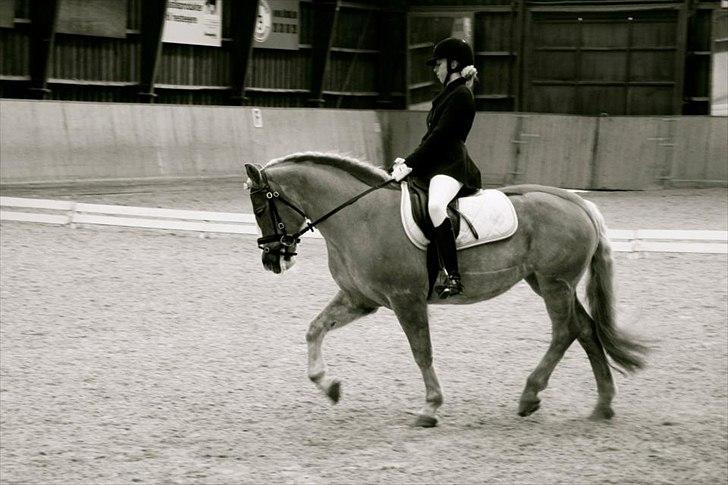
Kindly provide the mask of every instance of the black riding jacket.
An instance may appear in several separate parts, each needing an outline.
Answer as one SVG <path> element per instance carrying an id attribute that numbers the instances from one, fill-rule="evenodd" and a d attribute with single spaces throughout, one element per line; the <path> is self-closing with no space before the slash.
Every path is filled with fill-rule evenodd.
<path id="1" fill-rule="evenodd" d="M 417 149 L 405 159 L 405 163 L 413 169 L 412 175 L 422 184 L 426 186 L 434 175 L 441 174 L 450 176 L 464 184 L 461 194 L 472 193 L 481 187 L 481 173 L 468 154 L 465 142 L 473 123 L 475 112 L 475 104 L 472 92 L 467 86 L 465 78 L 458 78 L 447 85 L 435 98 L 427 118 L 428 129 Z"/>

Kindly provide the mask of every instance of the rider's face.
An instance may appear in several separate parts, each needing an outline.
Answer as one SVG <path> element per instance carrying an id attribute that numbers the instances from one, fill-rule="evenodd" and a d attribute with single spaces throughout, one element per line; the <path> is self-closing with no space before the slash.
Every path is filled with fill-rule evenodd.
<path id="1" fill-rule="evenodd" d="M 437 59 L 435 64 L 433 67 L 433 71 L 436 75 L 438 79 L 443 84 L 447 75 L 447 61 L 444 59 Z"/>

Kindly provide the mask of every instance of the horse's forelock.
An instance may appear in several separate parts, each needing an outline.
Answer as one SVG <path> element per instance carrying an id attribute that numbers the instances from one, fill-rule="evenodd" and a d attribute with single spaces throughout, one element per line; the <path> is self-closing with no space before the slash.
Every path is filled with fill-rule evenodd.
<path id="1" fill-rule="evenodd" d="M 271 160 L 265 166 L 265 168 L 284 163 L 298 163 L 307 161 L 330 166 L 341 169 L 350 174 L 361 181 L 370 185 L 376 185 L 389 178 L 389 176 L 385 170 L 354 158 L 334 153 L 310 152 L 300 152 Z"/>

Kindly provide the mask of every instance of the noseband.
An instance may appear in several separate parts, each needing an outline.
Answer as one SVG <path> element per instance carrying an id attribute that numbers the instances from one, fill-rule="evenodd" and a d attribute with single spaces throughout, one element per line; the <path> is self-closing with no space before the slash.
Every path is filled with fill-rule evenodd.
<path id="1" fill-rule="evenodd" d="M 250 188 L 251 200 L 253 204 L 254 214 L 262 216 L 263 212 L 268 212 L 274 233 L 257 238 L 258 247 L 269 254 L 271 243 L 280 243 L 282 247 L 281 255 L 288 259 L 297 253 L 289 250 L 300 241 L 300 236 L 309 230 L 313 231 L 315 226 L 366 195 L 395 181 L 395 179 L 389 179 L 375 186 L 368 189 L 345 202 L 312 222 L 306 223 L 304 228 L 292 234 L 287 233 L 285 224 L 280 216 L 275 201 L 279 201 L 289 207 L 304 218 L 308 219 L 305 213 L 270 187 L 267 176 L 261 169 L 261 185 Z"/>

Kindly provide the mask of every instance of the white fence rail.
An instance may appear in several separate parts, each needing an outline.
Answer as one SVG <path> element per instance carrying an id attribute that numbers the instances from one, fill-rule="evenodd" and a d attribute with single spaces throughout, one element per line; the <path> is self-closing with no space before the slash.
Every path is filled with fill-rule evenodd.
<path id="1" fill-rule="evenodd" d="M 153 229 L 191 231 L 205 233 L 260 234 L 253 214 L 183 210 L 80 203 L 69 201 L 7 197 L 0 197 L 0 220 L 62 225 L 107 225 Z M 613 250 L 623 252 L 664 252 L 728 254 L 728 231 L 684 230 L 610 230 L 609 235 Z M 321 237 L 318 232 L 308 233 L 303 237 Z M 33 209 L 33 212 L 17 209 Z"/>
<path id="2" fill-rule="evenodd" d="M 258 229 L 253 214 L 182 210 L 112 205 L 91 204 L 68 201 L 6 197 L 0 197 L 0 220 L 31 222 L 64 225 L 92 224 L 157 229 L 191 231 L 207 233 L 258 234 Z M 37 212 L 19 211 L 15 209 L 33 209 L 53 212 Z"/>

